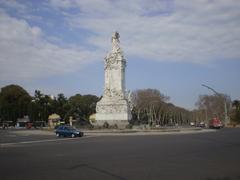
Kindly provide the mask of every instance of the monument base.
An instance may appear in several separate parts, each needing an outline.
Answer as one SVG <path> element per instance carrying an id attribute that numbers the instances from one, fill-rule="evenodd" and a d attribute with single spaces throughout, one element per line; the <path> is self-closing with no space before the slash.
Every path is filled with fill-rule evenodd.
<path id="1" fill-rule="evenodd" d="M 129 121 L 125 120 L 97 120 L 93 123 L 92 124 L 93 126 L 98 127 L 105 127 L 103 126 L 107 123 L 109 126 L 109 128 L 113 127 L 111 128 L 125 129 L 129 123 Z"/>
<path id="2" fill-rule="evenodd" d="M 95 126 L 99 126 L 101 127 L 106 123 L 110 126 L 114 127 L 115 126 L 122 129 L 122 128 L 126 128 L 126 127 L 131 119 L 131 114 L 130 112 L 128 103 L 126 99 L 119 100 L 117 101 L 106 99 L 103 98 L 100 102 L 97 103 L 97 107 L 96 120 L 93 124 Z"/>

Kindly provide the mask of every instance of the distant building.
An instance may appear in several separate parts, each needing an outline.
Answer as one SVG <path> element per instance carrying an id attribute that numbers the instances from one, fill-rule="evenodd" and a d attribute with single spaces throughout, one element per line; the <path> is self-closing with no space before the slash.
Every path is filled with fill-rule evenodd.
<path id="1" fill-rule="evenodd" d="M 25 116 L 22 118 L 18 118 L 17 120 L 16 127 L 26 127 L 27 123 L 31 122 L 30 121 L 29 116 Z"/>
<path id="2" fill-rule="evenodd" d="M 49 115 L 48 119 L 48 123 L 49 127 L 53 128 L 54 127 L 57 125 L 61 124 L 60 123 L 61 118 L 60 117 L 58 114 L 54 113 L 54 114 Z"/>

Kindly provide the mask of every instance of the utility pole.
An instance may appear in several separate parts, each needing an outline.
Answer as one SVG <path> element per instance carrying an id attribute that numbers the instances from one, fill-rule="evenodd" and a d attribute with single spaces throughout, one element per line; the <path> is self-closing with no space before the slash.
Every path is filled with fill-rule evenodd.
<path id="1" fill-rule="evenodd" d="M 228 120 L 227 109 L 226 99 L 224 99 L 224 121 L 226 126 L 228 124 Z M 217 96 L 222 97 L 222 94 L 218 93 L 217 91 L 210 87 L 206 85 L 202 84 L 203 87 L 205 87 L 210 90 L 214 92 Z"/>

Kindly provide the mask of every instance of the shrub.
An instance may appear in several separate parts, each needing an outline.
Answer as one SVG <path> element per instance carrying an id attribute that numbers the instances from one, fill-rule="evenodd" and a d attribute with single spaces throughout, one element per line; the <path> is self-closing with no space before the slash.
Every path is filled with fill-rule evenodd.
<path id="1" fill-rule="evenodd" d="M 118 125 L 116 124 L 115 124 L 111 127 L 114 129 L 118 129 Z"/>
<path id="2" fill-rule="evenodd" d="M 104 128 L 109 128 L 109 124 L 106 122 L 104 122 L 103 127 Z"/>
<path id="3" fill-rule="evenodd" d="M 125 128 L 128 129 L 132 129 L 133 125 L 131 124 L 127 124 Z"/>

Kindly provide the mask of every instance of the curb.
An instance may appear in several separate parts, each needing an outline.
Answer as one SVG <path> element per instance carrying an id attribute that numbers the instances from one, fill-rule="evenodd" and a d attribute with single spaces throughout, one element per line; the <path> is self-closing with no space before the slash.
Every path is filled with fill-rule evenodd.
<path id="1" fill-rule="evenodd" d="M 162 135 L 167 134 L 165 135 L 174 134 L 183 134 L 198 133 L 215 132 L 216 132 L 216 130 L 208 129 L 202 129 L 198 128 L 192 129 L 194 128 L 189 129 L 185 129 L 186 128 L 182 129 L 174 129 L 156 130 L 127 130 L 129 131 L 123 130 L 108 131 L 104 130 L 100 131 L 101 130 L 95 131 L 97 130 L 90 130 L 84 131 L 83 129 L 84 134 L 87 135 L 92 136 L 90 135 L 102 136 L 100 135 L 107 136 L 112 136 L 116 135 L 120 136 L 129 135 Z"/>

